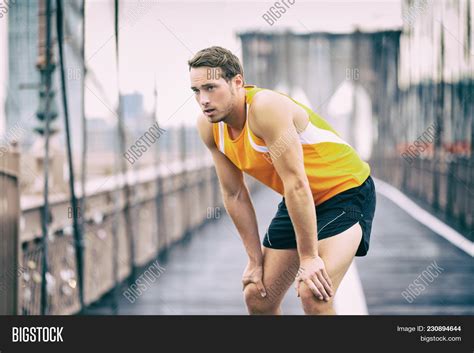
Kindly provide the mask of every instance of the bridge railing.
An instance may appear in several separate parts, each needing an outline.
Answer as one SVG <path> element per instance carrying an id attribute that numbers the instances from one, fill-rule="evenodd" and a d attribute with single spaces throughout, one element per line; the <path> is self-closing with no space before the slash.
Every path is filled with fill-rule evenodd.
<path id="1" fill-rule="evenodd" d="M 132 172 L 126 175 L 114 175 L 89 182 L 86 189 L 86 208 L 77 212 L 84 222 L 84 304 L 88 305 L 99 299 L 117 285 L 132 276 L 134 268 L 143 267 L 172 245 L 206 222 L 219 217 L 224 211 L 220 195 L 218 180 L 213 166 L 209 163 L 204 163 L 200 160 L 188 160 Z M 51 219 L 48 241 L 48 271 L 47 276 L 48 314 L 72 314 L 80 311 L 75 250 L 71 221 L 72 212 L 68 196 L 64 195 L 50 200 Z M 41 229 L 41 199 L 24 198 L 23 202 L 21 238 L 21 262 L 25 270 L 22 276 L 19 296 L 20 313 L 26 315 L 39 314 L 41 309 L 41 258 L 42 254 Z M 129 189 L 130 201 L 127 211 L 124 189 L 126 180 Z M 248 181 L 249 187 L 254 190 L 256 183 L 253 179 Z M 132 224 L 127 228 L 127 218 Z"/>
<path id="2" fill-rule="evenodd" d="M 18 153 L 0 150 L 0 314 L 17 314 L 18 286 L 18 277 L 21 272 L 21 268 L 18 264 L 19 250 L 19 234 L 18 223 L 20 211 L 18 178 L 19 174 L 19 158 Z"/>

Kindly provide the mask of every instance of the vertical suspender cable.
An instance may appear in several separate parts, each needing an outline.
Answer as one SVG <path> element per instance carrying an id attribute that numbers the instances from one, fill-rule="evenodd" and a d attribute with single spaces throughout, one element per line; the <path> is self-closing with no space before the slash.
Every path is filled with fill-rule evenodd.
<path id="1" fill-rule="evenodd" d="M 78 278 L 78 287 L 80 304 L 80 308 L 82 312 L 84 306 L 83 289 L 83 245 L 78 218 L 77 210 L 78 204 L 75 193 L 74 180 L 74 173 L 71 146 L 67 94 L 65 76 L 65 71 L 63 47 L 63 13 L 62 0 L 56 0 L 56 28 L 57 30 L 60 68 L 61 88 L 64 119 L 66 138 L 66 143 L 68 162 L 70 196 L 71 205 L 73 210 L 73 229 L 75 244 L 77 266 Z"/>
<path id="2" fill-rule="evenodd" d="M 161 213 L 161 198 L 163 197 L 162 193 L 161 172 L 161 165 L 159 156 L 160 154 L 160 150 L 159 143 L 156 143 L 155 149 L 156 157 L 154 162 L 155 164 L 156 190 L 155 201 L 156 213 L 155 211 L 156 225 L 156 254 L 159 255 L 160 247 L 161 243 L 160 238 L 161 227 L 164 229 L 163 222 L 160 226 L 160 221 L 162 220 Z M 151 119 L 152 125 L 158 122 L 156 118 L 157 104 L 157 94 L 156 77 L 156 73 L 154 77 L 153 106 Z"/>
<path id="3" fill-rule="evenodd" d="M 114 199 L 114 211 L 112 221 L 112 269 L 114 284 L 112 291 L 111 302 L 112 315 L 118 315 L 118 302 L 119 276 L 119 265 L 121 265 L 118 260 L 119 256 L 118 239 L 119 234 L 118 231 L 118 219 L 120 215 L 120 196 L 117 194 L 121 191 L 115 190 L 113 191 Z M 116 22 L 119 20 L 117 19 L 118 13 L 118 3 L 114 1 L 114 33 L 116 37 L 117 35 Z M 120 162 L 120 156 L 116 154 L 115 157 L 117 159 L 115 165 Z M 117 176 L 118 171 L 115 167 L 114 172 Z M 116 186 L 120 185 L 117 181 Z M 120 166 L 118 169 L 121 170 Z M 118 76 L 117 79 L 118 82 Z"/>
<path id="4" fill-rule="evenodd" d="M 115 47 L 118 93 L 118 109 L 117 109 L 119 141 L 120 156 L 119 161 L 120 159 L 121 172 L 124 178 L 124 187 L 125 200 L 124 211 L 126 232 L 129 244 L 130 258 L 131 280 L 133 280 L 135 276 L 135 251 L 130 212 L 130 192 L 128 182 L 126 160 L 122 157 L 125 153 L 125 147 L 126 141 L 124 123 L 122 113 L 122 101 L 120 93 L 120 79 L 119 56 L 119 0 L 115 0 L 115 19 L 114 23 L 115 37 Z"/>
<path id="5" fill-rule="evenodd" d="M 46 275 L 48 270 L 48 234 L 49 212 L 49 201 L 48 197 L 49 179 L 49 130 L 50 116 L 51 98 L 50 94 L 51 90 L 51 76 L 52 72 L 51 63 L 52 58 L 51 54 L 51 0 L 45 0 L 45 19 L 46 23 L 45 40 L 45 67 L 41 69 L 42 79 L 42 83 L 44 86 L 45 94 L 46 98 L 44 110 L 45 127 L 44 132 L 45 153 L 44 164 L 44 189 L 42 215 L 41 221 L 42 227 L 42 264 L 41 301 L 41 315 L 47 314 L 48 299 Z M 41 11 L 41 7 L 44 3 L 39 6 Z"/>
<path id="6" fill-rule="evenodd" d="M 83 74 L 82 79 L 83 81 L 81 87 L 81 110 L 82 132 L 82 140 L 81 163 L 81 188 L 82 194 L 80 210 L 81 210 L 81 232 L 84 240 L 86 236 L 85 227 L 86 194 L 86 186 L 87 160 L 87 150 L 88 146 L 87 135 L 87 123 L 85 115 L 85 81 L 86 77 L 85 50 L 85 0 L 83 0 L 81 4 L 82 31 L 81 40 L 81 54 L 82 70 Z M 83 242 L 83 251 L 87 243 Z"/>

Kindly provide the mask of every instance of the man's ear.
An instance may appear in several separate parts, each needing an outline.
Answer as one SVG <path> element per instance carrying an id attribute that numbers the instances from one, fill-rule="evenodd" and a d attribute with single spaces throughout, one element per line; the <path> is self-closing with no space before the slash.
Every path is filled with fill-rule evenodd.
<path id="1" fill-rule="evenodd" d="M 237 74 L 234 78 L 234 83 L 235 81 L 236 87 L 238 87 L 239 88 L 244 86 L 244 82 L 243 78 L 241 74 Z"/>

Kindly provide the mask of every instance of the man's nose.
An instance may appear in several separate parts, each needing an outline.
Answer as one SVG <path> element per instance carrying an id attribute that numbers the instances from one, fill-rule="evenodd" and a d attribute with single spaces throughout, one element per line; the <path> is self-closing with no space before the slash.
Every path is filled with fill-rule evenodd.
<path id="1" fill-rule="evenodd" d="M 207 95 L 203 94 L 201 94 L 200 97 L 200 102 L 201 106 L 205 107 L 205 106 L 209 104 L 209 100 Z"/>

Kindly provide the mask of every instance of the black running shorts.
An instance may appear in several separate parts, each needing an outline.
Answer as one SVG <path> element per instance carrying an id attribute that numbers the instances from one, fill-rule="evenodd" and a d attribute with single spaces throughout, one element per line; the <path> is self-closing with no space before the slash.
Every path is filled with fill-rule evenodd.
<path id="1" fill-rule="evenodd" d="M 370 175 L 364 183 L 357 187 L 346 190 L 336 195 L 315 207 L 317 216 L 317 221 L 318 241 L 323 239 L 339 234 L 359 222 L 363 232 L 361 241 L 355 256 L 364 256 L 368 253 L 372 222 L 374 215 L 376 203 L 376 194 L 373 180 Z M 276 249 L 288 249 L 297 247 L 295 232 L 285 203 L 284 197 L 278 206 L 277 212 L 271 223 L 263 240 L 263 246 Z"/>

